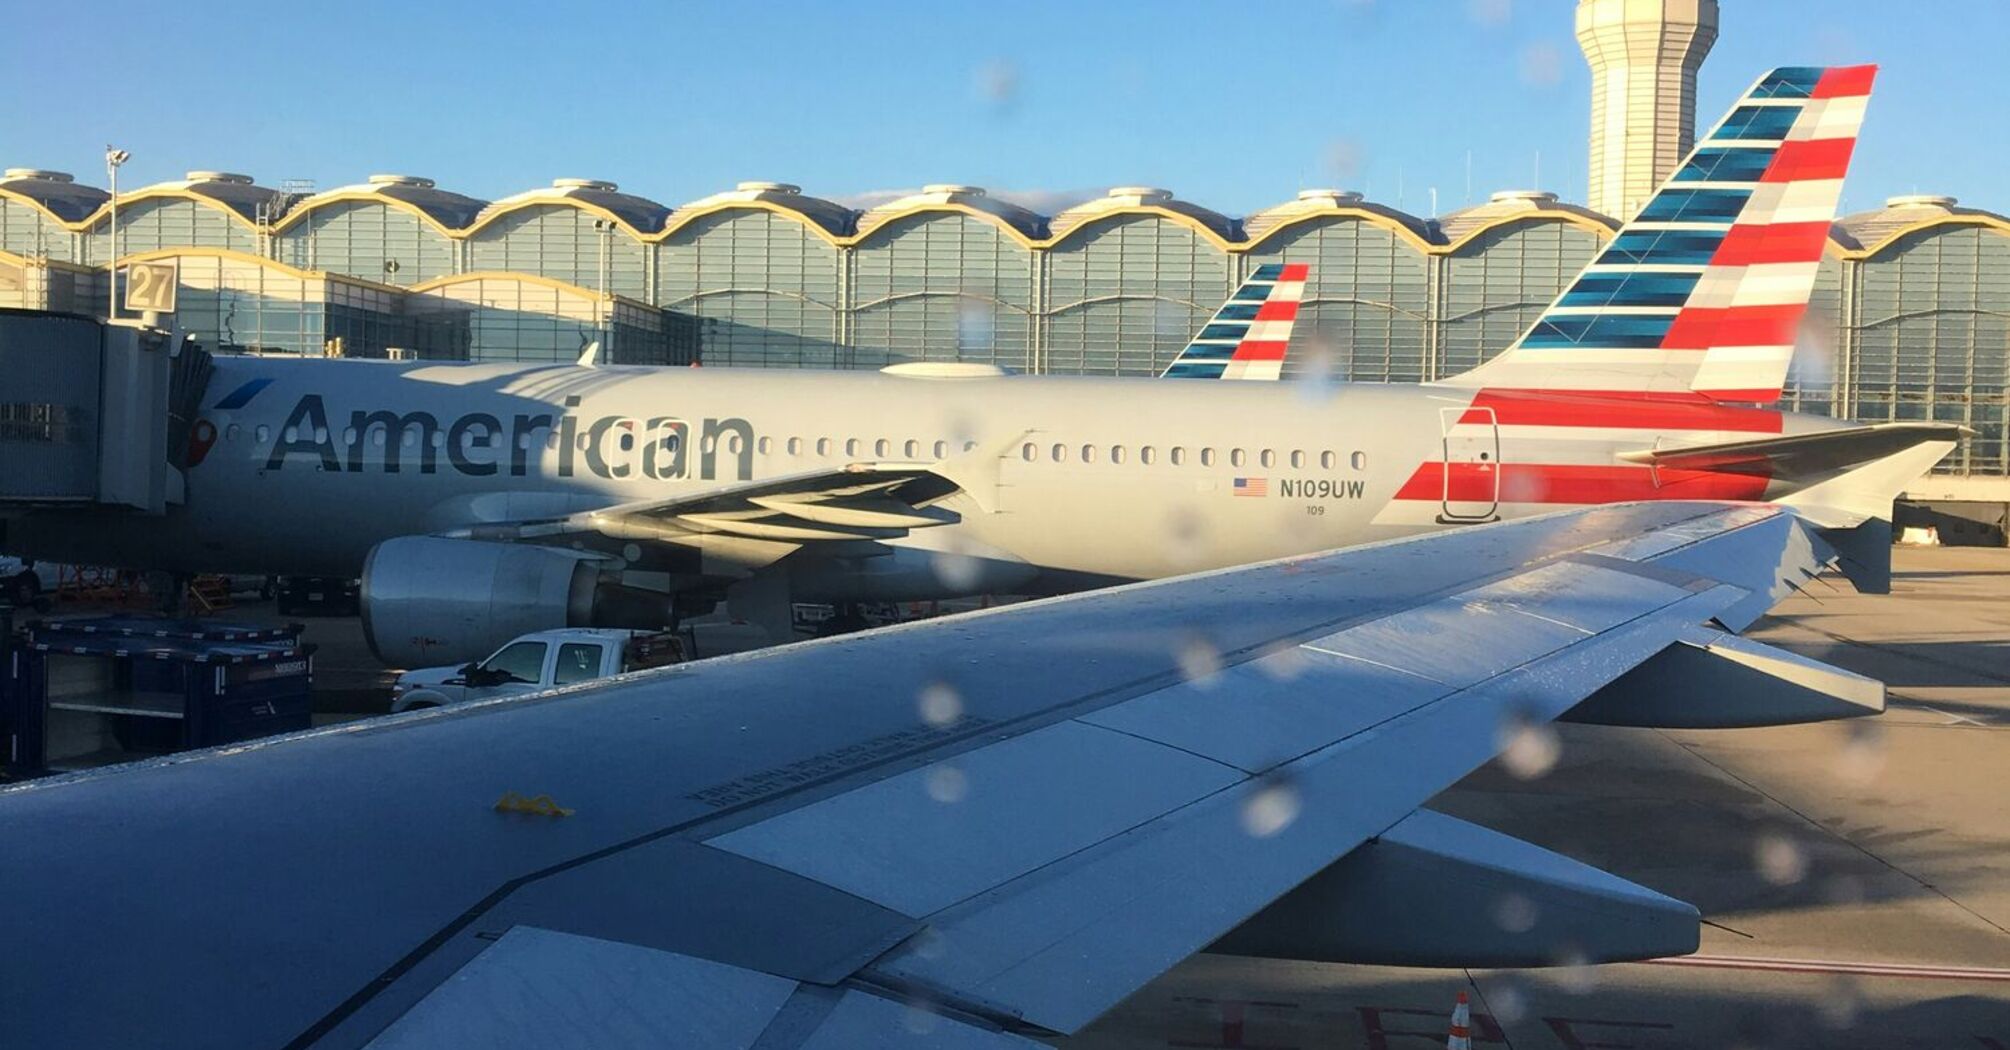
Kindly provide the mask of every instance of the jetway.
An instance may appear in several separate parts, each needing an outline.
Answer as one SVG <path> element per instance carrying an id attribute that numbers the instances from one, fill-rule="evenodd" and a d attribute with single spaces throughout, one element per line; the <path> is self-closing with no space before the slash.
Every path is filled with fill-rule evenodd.
<path id="1" fill-rule="evenodd" d="M 42 507 L 103 508 L 159 515 L 182 498 L 182 474 L 198 404 L 212 368 L 210 354 L 173 333 L 132 322 L 105 322 L 84 315 L 0 308 L 0 514 Z"/>

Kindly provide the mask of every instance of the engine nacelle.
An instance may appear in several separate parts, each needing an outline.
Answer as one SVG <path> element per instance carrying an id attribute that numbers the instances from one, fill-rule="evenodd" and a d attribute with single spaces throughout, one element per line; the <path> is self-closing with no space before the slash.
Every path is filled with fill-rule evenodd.
<path id="1" fill-rule="evenodd" d="M 530 631 L 593 625 L 602 570 L 593 556 L 541 546 L 421 536 L 396 538 L 379 543 L 367 556 L 361 582 L 361 612 L 366 639 L 376 656 L 389 666 L 405 668 L 458 663 L 479 659 L 510 639 Z"/>

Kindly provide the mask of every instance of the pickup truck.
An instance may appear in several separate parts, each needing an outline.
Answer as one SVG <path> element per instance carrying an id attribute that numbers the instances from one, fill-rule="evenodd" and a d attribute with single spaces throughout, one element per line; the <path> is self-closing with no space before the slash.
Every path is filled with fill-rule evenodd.
<path id="1" fill-rule="evenodd" d="M 391 711 L 398 712 L 471 700 L 532 693 L 631 671 L 681 662 L 688 655 L 684 639 L 673 633 L 623 629 L 569 628 L 529 633 L 507 643 L 485 659 L 459 667 L 432 667 L 403 672 L 393 685 Z"/>
<path id="2" fill-rule="evenodd" d="M 58 583 L 58 566 L 52 563 L 34 563 L 10 556 L 0 557 L 0 601 L 20 609 L 34 608 L 42 596 L 54 592 Z"/>

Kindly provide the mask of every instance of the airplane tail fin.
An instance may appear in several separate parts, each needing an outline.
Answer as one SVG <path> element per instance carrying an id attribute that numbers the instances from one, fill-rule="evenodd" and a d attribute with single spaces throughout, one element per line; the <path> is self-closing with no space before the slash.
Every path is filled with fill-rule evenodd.
<path id="1" fill-rule="evenodd" d="M 1476 369 L 1444 381 L 1457 386 L 1769 403 L 1779 398 L 1875 73 L 1875 66 L 1778 68 L 1760 78 L 1581 274 L 1512 346 Z"/>
<path id="2" fill-rule="evenodd" d="M 1309 264 L 1272 263 L 1259 265 L 1163 373 L 1162 378 L 1249 380 L 1278 380 L 1309 272 Z"/>

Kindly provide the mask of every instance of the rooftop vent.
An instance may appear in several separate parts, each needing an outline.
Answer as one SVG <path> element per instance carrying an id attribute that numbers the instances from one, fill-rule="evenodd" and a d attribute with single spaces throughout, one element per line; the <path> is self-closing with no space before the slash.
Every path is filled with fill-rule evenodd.
<path id="1" fill-rule="evenodd" d="M 801 186 L 783 182 L 759 180 L 737 182 L 737 190 L 747 192 L 764 192 L 793 195 L 801 193 Z"/>
<path id="2" fill-rule="evenodd" d="M 929 194 L 984 196 L 986 192 L 983 187 L 961 184 L 927 184 L 922 189 L 922 193 Z"/>
<path id="3" fill-rule="evenodd" d="M 1542 204 L 1558 201 L 1558 195 L 1552 192 L 1528 189 L 1501 190 L 1491 194 L 1489 200 L 1493 203 L 1503 203 L 1528 202 Z"/>
<path id="4" fill-rule="evenodd" d="M 579 189 L 611 192 L 618 191 L 618 185 L 610 181 L 580 178 L 559 178 L 553 180 L 552 187 L 559 189 Z"/>
<path id="5" fill-rule="evenodd" d="M 368 185 L 381 186 L 402 186 L 431 189 L 437 185 L 433 179 L 409 175 L 397 174 L 372 174 L 367 179 Z"/>
<path id="6" fill-rule="evenodd" d="M 185 173 L 185 179 L 190 182 L 207 182 L 246 185 L 253 184 L 252 176 L 236 173 L 211 170 L 192 170 Z"/>
<path id="7" fill-rule="evenodd" d="M 1173 197 L 1172 191 L 1163 188 L 1146 186 L 1116 186 L 1109 190 L 1108 197 L 1138 197 L 1142 203 L 1151 203 L 1169 200 Z"/>
<path id="8" fill-rule="evenodd" d="M 1359 192 L 1340 189 L 1322 188 L 1300 190 L 1296 196 L 1296 200 L 1312 202 L 1331 202 L 1336 204 L 1353 203 L 1363 201 L 1363 195 Z"/>
<path id="9" fill-rule="evenodd" d="M 0 178 L 11 179 L 35 179 L 63 183 L 69 183 L 74 181 L 72 174 L 52 170 L 22 167 L 6 168 L 0 175 Z"/>
<path id="10" fill-rule="evenodd" d="M 1909 208 L 1936 208 L 1950 211 L 1958 201 L 1952 196 L 1928 194 L 1908 194 L 1887 198 L 1886 207 L 1894 209 Z"/>

